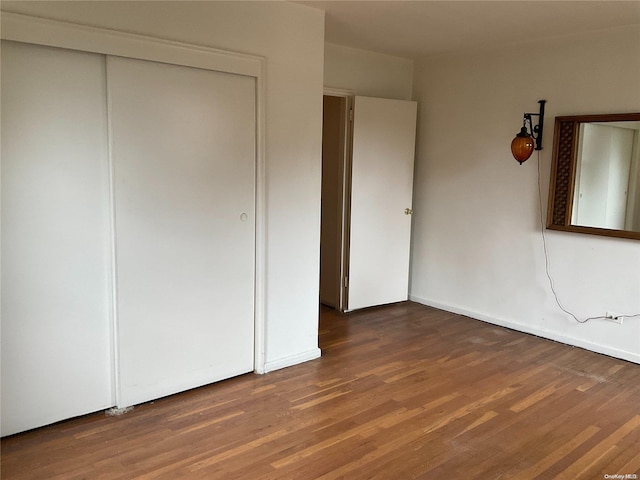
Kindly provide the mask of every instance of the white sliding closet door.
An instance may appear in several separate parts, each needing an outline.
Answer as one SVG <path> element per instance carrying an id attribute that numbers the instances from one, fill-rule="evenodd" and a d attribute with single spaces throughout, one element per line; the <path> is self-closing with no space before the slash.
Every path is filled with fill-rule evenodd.
<path id="1" fill-rule="evenodd" d="M 113 406 L 110 319 L 110 240 L 105 57 L 101 55 L 2 41 L 1 114 L 1 232 L 1 285 L 1 380 L 2 436 Z"/>
<path id="2" fill-rule="evenodd" d="M 253 370 L 254 334 L 255 144 L 255 79 L 250 77 L 131 59 L 107 57 L 107 67 L 114 176 L 117 261 L 118 327 L 118 406 L 127 406 L 192 388 Z"/>

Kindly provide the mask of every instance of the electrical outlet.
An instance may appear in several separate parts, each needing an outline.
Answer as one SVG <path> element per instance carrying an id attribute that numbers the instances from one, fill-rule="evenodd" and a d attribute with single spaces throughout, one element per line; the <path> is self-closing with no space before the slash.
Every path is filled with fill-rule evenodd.
<path id="1" fill-rule="evenodd" d="M 623 320 L 624 316 L 611 312 L 606 312 L 605 317 L 606 320 L 619 324 L 623 324 Z"/>

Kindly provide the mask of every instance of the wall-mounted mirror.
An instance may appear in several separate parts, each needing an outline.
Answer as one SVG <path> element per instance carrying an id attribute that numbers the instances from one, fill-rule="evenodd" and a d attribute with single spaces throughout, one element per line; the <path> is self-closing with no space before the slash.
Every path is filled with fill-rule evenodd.
<path id="1" fill-rule="evenodd" d="M 640 239 L 640 113 L 591 115 L 555 117 L 553 158 L 550 185 L 550 193 L 547 225 L 549 229 L 636 239 Z"/>

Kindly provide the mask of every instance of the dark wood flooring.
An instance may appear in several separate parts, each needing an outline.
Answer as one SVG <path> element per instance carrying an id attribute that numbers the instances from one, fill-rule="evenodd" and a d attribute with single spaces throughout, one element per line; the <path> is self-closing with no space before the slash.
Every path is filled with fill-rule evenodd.
<path id="1" fill-rule="evenodd" d="M 606 475 L 640 474 L 640 366 L 408 302 L 342 315 L 322 307 L 320 326 L 321 359 L 260 376 L 250 374 L 138 406 L 130 413 L 114 418 L 97 413 L 2 439 L 1 479 L 250 479 L 436 479 L 604 479 Z"/>

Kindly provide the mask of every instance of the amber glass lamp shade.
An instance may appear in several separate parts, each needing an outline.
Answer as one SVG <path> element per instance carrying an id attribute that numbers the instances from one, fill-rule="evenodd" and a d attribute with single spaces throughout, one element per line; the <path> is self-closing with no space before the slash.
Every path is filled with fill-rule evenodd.
<path id="1" fill-rule="evenodd" d="M 534 148 L 534 140 L 528 133 L 526 128 L 522 127 L 521 131 L 516 135 L 511 144 L 511 150 L 514 157 L 517 161 L 521 164 L 529 158 L 533 152 Z"/>

